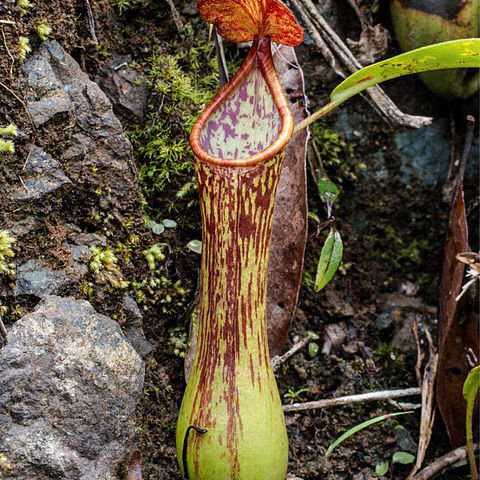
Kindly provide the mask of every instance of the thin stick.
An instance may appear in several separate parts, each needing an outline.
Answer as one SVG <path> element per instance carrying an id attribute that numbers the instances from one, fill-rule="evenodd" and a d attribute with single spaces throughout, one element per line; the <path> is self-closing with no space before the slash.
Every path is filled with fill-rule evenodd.
<path id="1" fill-rule="evenodd" d="M 223 41 L 221 37 L 217 33 L 214 27 L 213 32 L 217 62 L 218 67 L 219 75 L 220 86 L 223 87 L 229 81 L 229 77 L 228 72 L 224 50 L 223 45 Z"/>
<path id="2" fill-rule="evenodd" d="M 3 322 L 1 318 L 0 319 L 0 335 L 4 340 L 5 343 L 8 343 L 7 331 Z"/>
<path id="3" fill-rule="evenodd" d="M 345 73 L 337 66 L 335 58 L 333 54 L 318 31 L 315 26 L 310 19 L 307 13 L 301 3 L 297 0 L 290 0 L 293 5 L 295 6 L 301 17 L 311 37 L 315 44 L 320 50 L 323 56 L 332 69 L 340 76 L 344 79 L 346 77 Z"/>
<path id="4" fill-rule="evenodd" d="M 292 356 L 296 353 L 308 343 L 314 339 L 311 335 L 307 335 L 307 336 L 298 342 L 293 345 L 286 353 L 281 356 L 276 356 L 271 359 L 272 370 L 275 371 Z"/>
<path id="5" fill-rule="evenodd" d="M 5 33 L 2 26 L 1 30 L 3 39 L 3 42 L 8 55 L 9 56 L 11 60 L 10 69 L 10 80 L 13 84 L 13 72 L 15 61 L 15 60 L 10 51 L 7 44 L 6 40 Z"/>
<path id="6" fill-rule="evenodd" d="M 416 387 L 394 390 L 388 390 L 347 396 L 330 399 L 325 399 L 316 401 L 300 403 L 296 403 L 289 405 L 285 405 L 282 407 L 284 412 L 298 411 L 305 410 L 331 407 L 332 406 L 346 405 L 354 403 L 360 403 L 370 401 L 375 401 L 412 396 L 421 394 L 420 388 Z"/>
<path id="7" fill-rule="evenodd" d="M 12 90 L 0 81 L 0 87 L 4 88 L 7 92 L 8 92 L 16 99 L 20 102 L 24 109 L 30 122 L 35 135 L 36 137 L 37 133 L 37 130 L 30 114 L 24 101 Z"/>
<path id="8" fill-rule="evenodd" d="M 172 0 L 166 0 L 171 10 L 172 16 L 175 24 L 180 34 L 183 31 L 184 27 L 179 14 Z"/>
<path id="9" fill-rule="evenodd" d="M 16 22 L 8 20 L 4 20 L 0 19 L 0 24 L 11 25 L 15 25 L 16 23 Z"/>
<path id="10" fill-rule="evenodd" d="M 95 22 L 93 12 L 89 0 L 85 0 L 88 22 L 90 31 L 94 45 L 98 45 L 98 39 L 96 35 Z"/>
<path id="11" fill-rule="evenodd" d="M 316 32 L 316 37 L 312 36 L 315 43 L 321 50 L 330 65 L 332 61 L 329 57 L 332 53 L 326 45 L 327 42 L 335 54 L 350 73 L 353 73 L 362 67 L 361 65 L 345 44 L 320 14 L 311 0 L 290 0 L 290 3 L 295 6 L 301 15 L 309 31 L 312 30 Z M 430 124 L 432 120 L 432 117 L 415 116 L 403 113 L 378 85 L 374 85 L 366 90 L 365 93 L 370 98 L 370 102 L 379 113 L 390 123 L 401 126 L 407 126 L 417 128 Z M 317 112 L 303 121 L 295 127 L 295 133 L 312 123 L 329 111 L 322 108 L 321 113 Z M 321 37 L 320 41 L 314 40 L 317 36 Z M 321 31 L 317 30 L 314 24 L 318 26 Z M 323 45 L 320 47 L 319 43 Z"/>
<path id="12" fill-rule="evenodd" d="M 426 467 L 420 472 L 414 476 L 411 480 L 427 480 L 432 477 L 438 473 L 460 461 L 465 460 L 467 455 L 467 450 L 466 446 L 464 446 L 452 451 L 441 457 Z M 473 445 L 474 451 L 478 450 L 478 444 Z"/>
<path id="13" fill-rule="evenodd" d="M 438 353 L 433 343 L 429 330 L 425 326 L 425 334 L 428 342 L 429 350 L 429 357 L 423 373 L 423 377 L 420 382 L 422 401 L 421 419 L 417 454 L 415 464 L 408 476 L 407 480 L 411 479 L 421 467 L 425 457 L 427 449 L 431 439 L 435 417 L 434 402 L 434 388 L 438 363 Z M 418 323 L 416 319 L 412 326 L 417 344 L 418 351 L 418 355 L 420 366 L 425 355 L 421 352 L 418 331 Z"/>

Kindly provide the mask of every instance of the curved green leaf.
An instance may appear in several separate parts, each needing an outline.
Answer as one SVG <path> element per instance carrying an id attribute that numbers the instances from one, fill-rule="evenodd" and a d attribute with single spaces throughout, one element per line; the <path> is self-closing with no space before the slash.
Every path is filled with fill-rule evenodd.
<path id="1" fill-rule="evenodd" d="M 395 452 L 392 457 L 392 463 L 398 463 L 406 465 L 409 464 L 413 463 L 415 459 L 415 456 L 407 452 L 399 451 L 400 452 Z"/>
<path id="2" fill-rule="evenodd" d="M 330 445 L 325 454 L 325 458 L 328 458 L 329 456 L 337 446 L 345 440 L 359 431 L 369 426 L 396 416 L 412 413 L 414 411 L 408 411 L 404 412 L 398 412 L 375 417 L 359 424 L 353 427 L 339 437 Z"/>
<path id="3" fill-rule="evenodd" d="M 331 228 L 321 252 L 320 258 L 317 267 L 314 289 L 315 293 L 321 290 L 331 281 L 341 262 L 343 251 L 343 243 L 339 232 L 335 229 Z"/>
<path id="4" fill-rule="evenodd" d="M 473 442 L 472 438 L 473 434 L 472 429 L 472 422 L 475 400 L 477 393 L 480 389 L 480 366 L 475 366 L 469 373 L 465 381 L 463 388 L 463 395 L 467 403 L 466 416 L 466 434 L 468 455 L 472 476 L 472 478 L 478 478 L 478 476 L 473 449 Z"/>
<path id="5" fill-rule="evenodd" d="M 452 68 L 480 68 L 480 38 L 470 38 L 443 42 L 419 48 L 371 65 L 361 69 L 350 76 L 335 88 L 331 95 L 332 102 L 338 104 L 369 87 L 384 81 L 405 75 L 433 70 Z"/>

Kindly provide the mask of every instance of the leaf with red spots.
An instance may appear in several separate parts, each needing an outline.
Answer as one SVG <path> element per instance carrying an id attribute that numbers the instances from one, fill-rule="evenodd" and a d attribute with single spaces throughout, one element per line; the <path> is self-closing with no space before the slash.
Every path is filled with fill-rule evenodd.
<path id="1" fill-rule="evenodd" d="M 465 444 L 465 418 L 466 406 L 462 392 L 464 382 L 469 372 L 478 362 L 477 356 L 479 347 L 478 336 L 478 322 L 475 313 L 465 308 L 466 296 L 457 303 L 456 298 L 461 289 L 464 270 L 464 264 L 455 259 L 457 255 L 468 250 L 468 233 L 462 184 L 460 182 L 452 208 L 446 240 L 439 295 L 439 325 L 440 331 L 439 342 L 440 346 L 437 385 L 437 400 L 440 411 L 446 425 L 452 446 L 456 448 Z"/>
<path id="2" fill-rule="evenodd" d="M 303 30 L 297 22 L 289 9 L 280 0 L 198 0 L 199 11 L 204 20 L 216 26 L 218 34 L 230 41 L 238 43 L 252 41 L 256 35 L 260 38 L 269 36 L 273 42 L 290 46 L 297 46 L 303 42 Z"/>

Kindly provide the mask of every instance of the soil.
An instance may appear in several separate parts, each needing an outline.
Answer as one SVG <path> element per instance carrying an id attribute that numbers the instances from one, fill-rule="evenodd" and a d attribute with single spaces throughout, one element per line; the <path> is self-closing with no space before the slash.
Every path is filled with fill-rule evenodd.
<path id="1" fill-rule="evenodd" d="M 314 294 L 306 280 L 301 291 L 297 312 L 285 350 L 311 330 L 319 334 L 318 346 L 322 349 L 325 325 L 345 321 L 347 340 L 328 354 L 310 355 L 305 348 L 287 361 L 276 374 L 282 400 L 308 401 L 388 388 L 399 388 L 417 385 L 415 374 L 416 349 L 392 350 L 394 329 L 379 330 L 376 319 L 385 309 L 386 295 L 401 292 L 407 282 L 413 285 L 422 307 L 416 311 L 419 319 L 435 334 L 437 329 L 436 320 L 437 291 L 445 230 L 448 222 L 448 207 L 441 199 L 441 184 L 425 186 L 413 177 L 407 187 L 400 179 L 400 163 L 393 138 L 396 129 L 386 124 L 361 98 L 349 101 L 346 111 L 369 119 L 368 129 L 362 132 L 367 141 L 347 140 L 346 133 L 340 132 L 341 138 L 353 146 L 353 153 L 345 146 L 341 154 L 351 161 L 350 165 L 326 165 L 327 174 L 340 183 L 340 199 L 333 211 L 344 242 L 344 269 L 321 294 Z M 1 25 L 0 51 L 0 126 L 13 122 L 25 133 L 16 143 L 16 156 L 2 157 L 0 183 L 6 183 L 20 172 L 34 132 L 21 100 L 22 75 L 18 59 L 18 35 L 30 35 L 38 21 L 45 19 L 53 30 L 50 38 L 58 40 L 92 78 L 98 78 L 100 66 L 117 54 L 131 56 L 141 74 L 148 56 L 179 36 L 166 2 L 132 1 L 126 2 L 91 1 L 99 45 L 94 44 L 87 20 L 86 2 L 78 0 L 35 1 L 36 7 L 23 17 L 13 1 L 0 8 L 14 12 L 19 26 Z M 164 239 L 171 247 L 171 275 L 190 286 L 184 306 L 165 313 L 159 304 L 148 303 L 143 312 L 145 333 L 153 349 L 147 358 L 144 397 L 138 409 L 138 436 L 144 480 L 180 480 L 175 451 L 175 426 L 184 388 L 183 359 L 175 353 L 169 338 L 172 328 L 188 329 L 189 306 L 194 302 L 198 273 L 198 257 L 184 253 L 183 246 L 192 238 L 200 238 L 198 211 L 189 205 L 189 215 L 198 215 Z M 399 450 L 396 426 L 401 424 L 416 441 L 419 427 L 419 411 L 363 430 L 339 446 L 332 455 L 326 473 L 321 472 L 322 456 L 330 444 L 344 431 L 366 419 L 395 410 L 387 403 L 376 402 L 286 414 L 289 442 L 289 472 L 305 480 L 324 478 L 341 479 L 374 478 L 375 465 Z M 305 45 L 296 50 L 305 74 L 311 111 L 323 103 L 338 80 L 322 60 L 319 52 L 312 45 Z M 385 88 L 400 107 L 409 113 L 446 115 L 446 105 L 432 96 L 416 78 L 395 82 Z M 54 215 L 43 218 L 45 237 L 26 238 L 17 248 L 17 262 L 40 253 L 49 252 L 47 258 L 53 267 L 61 263 L 64 234 Z M 132 254 L 133 262 L 121 266 L 125 278 L 147 275 L 148 270 L 141 258 L 141 249 L 151 241 L 151 234 L 137 225 L 140 243 Z M 450 449 L 441 419 L 438 414 L 426 462 L 431 462 Z M 206 27 L 199 21 L 194 2 L 175 1 L 183 23 L 191 23 L 202 39 L 208 34 Z M 311 225 L 305 265 L 306 272 L 314 272 L 324 237 L 315 235 L 315 226 Z M 388 180 L 376 182 L 367 166 L 378 150 L 384 153 Z M 116 311 L 119 299 L 114 296 L 99 296 L 90 300 L 100 312 L 108 314 Z M 9 225 L 23 214 L 9 212 L 6 198 L 0 194 L 0 225 Z M 309 209 L 326 218 L 313 181 L 309 176 Z M 418 258 L 399 257 L 398 239 L 404 247 L 423 239 Z M 341 34 L 358 39 L 359 27 L 353 14 L 349 22 L 341 23 Z M 390 29 L 386 7 L 382 4 L 372 19 Z M 464 467 L 442 475 L 443 479 L 467 479 L 469 470 Z M 387 478 L 401 479 L 407 476 L 410 466 L 396 465 Z M 477 195 L 474 176 L 467 181 L 466 203 Z M 152 210 L 175 193 L 166 187 L 162 198 L 149 199 Z M 110 231 L 110 239 L 124 239 L 127 234 L 120 225 Z M 334 129 L 340 114 L 332 113 L 321 125 Z M 234 46 L 227 46 L 227 56 L 237 58 L 245 53 Z M 58 141 L 44 132 L 43 144 L 52 149 Z M 181 213 L 194 195 L 176 205 Z M 124 126 L 128 131 L 138 123 L 129 119 Z M 478 250 L 478 238 L 471 238 L 472 250 Z M 128 4 L 132 7 L 121 13 L 119 3 Z M 398 53 L 392 41 L 389 54 Z M 32 306 L 21 305 L 24 313 Z M 122 468 L 118 478 L 126 478 Z M 470 220 L 475 225 L 475 210 Z"/>

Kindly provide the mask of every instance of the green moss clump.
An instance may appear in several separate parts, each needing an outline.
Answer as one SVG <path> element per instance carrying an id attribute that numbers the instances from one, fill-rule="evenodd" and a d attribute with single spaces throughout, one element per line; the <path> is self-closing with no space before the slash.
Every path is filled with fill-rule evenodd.
<path id="1" fill-rule="evenodd" d="M 148 83 L 152 93 L 145 124 L 137 127 L 131 135 L 139 171 L 141 188 L 147 202 L 146 209 L 149 216 L 154 219 L 177 208 L 167 199 L 176 198 L 176 192 L 184 192 L 186 184 L 190 185 L 193 171 L 193 157 L 188 142 L 188 137 L 195 121 L 201 111 L 209 101 L 218 87 L 217 67 L 213 44 L 209 44 L 195 33 L 191 26 L 187 25 L 179 41 L 160 47 L 148 60 L 144 66 Z M 155 204 L 155 211 L 149 206 Z"/>
<path id="2" fill-rule="evenodd" d="M 357 177 L 355 169 L 363 167 L 361 164 L 357 165 L 352 160 L 354 157 L 354 148 L 353 144 L 344 140 L 341 134 L 323 125 L 319 121 L 311 125 L 311 132 L 321 158 L 321 161 L 328 177 L 332 179 L 334 183 L 340 184 L 347 180 L 354 181 Z"/>
<path id="3" fill-rule="evenodd" d="M 15 264 L 9 261 L 9 258 L 13 258 L 15 256 L 14 252 L 12 248 L 15 242 L 14 238 L 10 236 L 9 232 L 5 230 L 0 230 L 0 275 L 15 275 Z"/>

